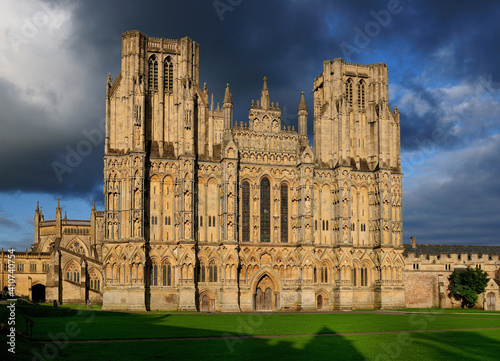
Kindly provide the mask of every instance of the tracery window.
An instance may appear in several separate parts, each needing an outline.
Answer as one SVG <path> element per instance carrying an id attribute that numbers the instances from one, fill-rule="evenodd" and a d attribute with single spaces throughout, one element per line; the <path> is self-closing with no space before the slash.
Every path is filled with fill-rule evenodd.
<path id="1" fill-rule="evenodd" d="M 365 107 L 365 84 L 363 80 L 361 80 L 358 85 L 358 106 L 360 109 L 364 109 Z"/>
<path id="2" fill-rule="evenodd" d="M 346 88 L 345 90 L 346 94 L 345 96 L 349 106 L 352 107 L 353 99 L 353 86 L 352 79 L 350 78 L 348 78 L 346 82 Z"/>
<path id="3" fill-rule="evenodd" d="M 69 250 L 80 254 L 85 255 L 85 250 L 83 246 L 77 241 L 75 241 L 69 248 Z"/>
<path id="4" fill-rule="evenodd" d="M 173 90 L 173 67 L 172 58 L 169 56 L 167 56 L 164 62 L 164 90 L 167 92 L 171 93 Z"/>
<path id="5" fill-rule="evenodd" d="M 321 268 L 320 269 L 320 282 L 323 283 L 327 283 L 328 281 L 328 268 L 326 264 L 323 264 Z"/>
<path id="6" fill-rule="evenodd" d="M 90 289 L 99 291 L 100 289 L 100 279 L 98 274 L 96 270 L 92 270 L 89 274 L 90 282 Z"/>
<path id="7" fill-rule="evenodd" d="M 150 285 L 153 286 L 157 286 L 158 284 L 158 266 L 155 260 L 152 264 L 151 266 L 150 281 Z"/>
<path id="8" fill-rule="evenodd" d="M 170 263 L 169 262 L 162 264 L 162 286 L 171 286 L 172 284 L 172 267 Z"/>
<path id="9" fill-rule="evenodd" d="M 246 180 L 242 184 L 242 242 L 250 242 L 250 185 Z"/>
<path id="10" fill-rule="evenodd" d="M 260 230 L 261 242 L 270 242 L 270 183 L 268 178 L 264 178 L 261 180 L 260 189 Z"/>
<path id="11" fill-rule="evenodd" d="M 281 212 L 281 225 L 280 223 L 281 231 L 281 242 L 286 243 L 288 242 L 288 188 L 287 184 L 283 183 L 281 186 L 281 208 L 280 206 Z"/>
<path id="12" fill-rule="evenodd" d="M 67 268 L 66 275 L 66 279 L 73 282 L 79 283 L 80 281 L 80 271 L 78 267 L 73 263 Z"/>
<path id="13" fill-rule="evenodd" d="M 148 88 L 150 93 L 154 92 L 158 90 L 158 63 L 156 59 L 156 56 L 153 55 L 149 60 L 148 77 Z"/>
<path id="14" fill-rule="evenodd" d="M 218 277 L 218 273 L 217 264 L 213 261 L 211 261 L 209 267 L 209 282 L 217 282 Z"/>

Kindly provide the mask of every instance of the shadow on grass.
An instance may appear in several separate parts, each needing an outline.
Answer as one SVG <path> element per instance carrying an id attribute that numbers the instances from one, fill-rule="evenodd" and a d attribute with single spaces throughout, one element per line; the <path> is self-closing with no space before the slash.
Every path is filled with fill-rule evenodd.
<path id="1" fill-rule="evenodd" d="M 408 334 L 405 342 L 400 341 L 401 333 L 392 333 L 353 335 L 340 335 L 317 320 L 318 328 L 313 336 L 256 336 L 258 327 L 269 314 L 242 314 L 238 315 L 216 314 L 198 314 L 194 317 L 171 317 L 177 314 L 153 313 L 134 313 L 79 310 L 39 306 L 20 306 L 16 309 L 20 328 L 24 316 L 35 319 L 34 341 L 18 337 L 16 341 L 16 355 L 7 354 L 5 343 L 0 350 L 1 360 L 35 360 L 39 361 L 59 359 L 78 361 L 88 357 L 95 361 L 154 359 L 177 360 L 309 360 L 323 359 L 332 360 L 441 360 L 445 359 L 476 360 L 497 359 L 500 330 L 487 330 L 417 333 Z M 6 307 L 0 307 L 1 323 L 6 319 Z"/>

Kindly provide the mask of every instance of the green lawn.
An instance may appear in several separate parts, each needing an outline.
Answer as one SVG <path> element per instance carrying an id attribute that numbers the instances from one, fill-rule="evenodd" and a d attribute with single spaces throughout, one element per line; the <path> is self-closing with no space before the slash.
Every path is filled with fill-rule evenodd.
<path id="1" fill-rule="evenodd" d="M 32 359 L 38 354 L 48 360 L 53 354 L 64 360 L 81 360 L 83 354 L 92 354 L 91 360 L 137 360 L 141 359 L 198 360 L 202 358 L 206 360 L 314 360 L 319 359 L 334 360 L 445 360 L 449 359 L 472 360 L 497 360 L 500 349 L 500 313 L 462 310 L 413 309 L 395 313 L 369 312 L 319 313 L 225 314 L 169 313 L 129 313 L 18 305 L 16 312 L 17 328 L 24 331 L 24 317 L 34 319 L 33 341 L 18 340 L 19 360 Z M 0 315 L 3 323 L 7 316 L 5 306 L 0 306 Z M 177 339 L 183 337 L 212 337 L 215 339 Z M 394 332 L 371 334 L 344 334 L 359 332 Z M 168 339 L 142 341 L 133 339 Z M 430 330 L 451 330 L 447 331 L 420 332 Z M 99 340 L 116 340 L 111 342 L 99 342 Z M 6 350 L 1 346 L 0 355 Z M 247 338 L 233 338 L 243 335 Z"/>

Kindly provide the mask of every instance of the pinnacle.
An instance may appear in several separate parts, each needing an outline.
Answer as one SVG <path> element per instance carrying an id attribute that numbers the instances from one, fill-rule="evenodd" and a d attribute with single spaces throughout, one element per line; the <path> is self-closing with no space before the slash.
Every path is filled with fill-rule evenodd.
<path id="1" fill-rule="evenodd" d="M 301 92 L 301 98 L 298 110 L 300 111 L 303 110 L 307 111 L 307 108 L 304 97 L 304 92 Z"/>

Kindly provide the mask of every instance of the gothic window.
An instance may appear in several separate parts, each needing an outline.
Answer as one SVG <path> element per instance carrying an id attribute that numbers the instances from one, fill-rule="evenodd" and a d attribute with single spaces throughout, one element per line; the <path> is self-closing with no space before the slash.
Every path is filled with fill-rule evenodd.
<path id="1" fill-rule="evenodd" d="M 360 109 L 364 109 L 365 107 L 365 82 L 362 80 L 361 80 L 358 85 L 358 106 Z"/>
<path id="2" fill-rule="evenodd" d="M 250 242 L 250 184 L 245 180 L 242 184 L 242 242 Z"/>
<path id="3" fill-rule="evenodd" d="M 366 267 L 364 267 L 360 269 L 360 286 L 368 286 L 368 272 Z"/>
<path id="4" fill-rule="evenodd" d="M 211 221 L 211 216 L 208 216 L 208 222 L 209 220 L 208 227 L 211 227 L 212 226 Z"/>
<path id="5" fill-rule="evenodd" d="M 156 56 L 153 55 L 149 60 L 148 77 L 148 84 L 149 92 L 152 93 L 157 91 L 158 89 L 158 63 L 156 59 Z"/>
<path id="6" fill-rule="evenodd" d="M 199 282 L 206 282 L 206 267 L 203 261 L 200 261 L 199 272 Z"/>
<path id="7" fill-rule="evenodd" d="M 352 275 L 351 273 L 352 277 L 351 278 L 353 286 L 357 286 L 357 269 L 355 268 L 352 269 Z"/>
<path id="8" fill-rule="evenodd" d="M 217 266 L 215 262 L 213 261 L 211 261 L 209 267 L 209 282 L 217 282 L 218 274 Z"/>
<path id="9" fill-rule="evenodd" d="M 172 284 L 172 267 L 170 263 L 168 262 L 162 265 L 162 286 L 171 286 Z"/>
<path id="10" fill-rule="evenodd" d="M 268 178 L 263 178 L 260 185 L 260 220 L 261 242 L 270 242 L 270 183 Z"/>
<path id="11" fill-rule="evenodd" d="M 100 290 L 100 278 L 96 270 L 95 269 L 89 272 L 90 285 L 90 289 L 98 291 Z"/>
<path id="12" fill-rule="evenodd" d="M 350 108 L 353 104 L 353 83 L 351 78 L 348 78 L 346 82 L 346 86 L 345 93 L 346 99 Z"/>
<path id="13" fill-rule="evenodd" d="M 31 263 L 30 266 L 30 271 L 32 272 L 36 272 L 36 263 Z"/>
<path id="14" fill-rule="evenodd" d="M 200 216 L 200 225 L 198 226 L 203 227 L 203 216 Z"/>
<path id="15" fill-rule="evenodd" d="M 327 283 L 328 281 L 328 269 L 326 264 L 323 264 L 321 268 L 320 269 L 320 282 L 323 283 Z"/>
<path id="16" fill-rule="evenodd" d="M 288 188 L 287 184 L 282 184 L 281 187 L 281 208 L 280 206 L 281 212 L 281 242 L 286 243 L 288 242 Z"/>
<path id="17" fill-rule="evenodd" d="M 169 56 L 167 56 L 164 62 L 164 86 L 165 92 L 171 93 L 173 90 L 173 67 L 172 58 Z"/>
<path id="18" fill-rule="evenodd" d="M 158 266 L 154 260 L 151 266 L 150 283 L 151 286 L 158 286 Z"/>
<path id="19" fill-rule="evenodd" d="M 18 263 L 17 266 L 17 270 L 20 271 L 24 271 L 24 264 L 22 263 Z"/>
<path id="20" fill-rule="evenodd" d="M 77 241 L 76 241 L 69 247 L 69 251 L 70 250 L 76 253 L 81 253 L 79 254 L 85 255 L 85 250 L 83 246 Z"/>
<path id="21" fill-rule="evenodd" d="M 48 272 L 49 268 L 49 264 L 47 263 L 43 263 L 42 269 L 44 272 Z"/>
<path id="22" fill-rule="evenodd" d="M 80 272 L 79 267 L 76 266 L 75 263 L 73 263 L 67 268 L 66 275 L 66 279 L 73 282 L 79 283 L 80 281 Z"/>

